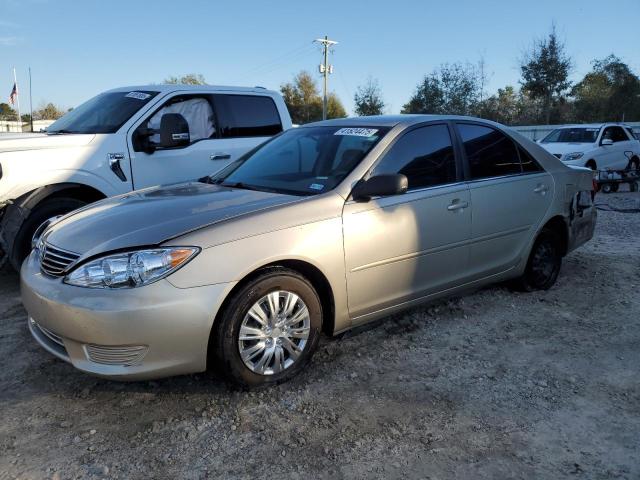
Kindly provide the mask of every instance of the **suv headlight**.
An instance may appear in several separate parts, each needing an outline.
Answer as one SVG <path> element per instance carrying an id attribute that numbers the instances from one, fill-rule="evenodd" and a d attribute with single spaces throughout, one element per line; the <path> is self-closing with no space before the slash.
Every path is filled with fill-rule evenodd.
<path id="1" fill-rule="evenodd" d="M 569 153 L 565 158 L 566 161 L 570 161 L 577 160 L 583 157 L 584 154 L 581 152 L 575 152 L 573 153 Z"/>
<path id="2" fill-rule="evenodd" d="M 64 282 L 70 285 L 91 288 L 133 288 L 150 284 L 167 276 L 186 264 L 201 250 L 196 247 L 169 247 L 167 248 L 148 249 L 130 252 L 108 255 L 79 266 L 64 278 Z"/>

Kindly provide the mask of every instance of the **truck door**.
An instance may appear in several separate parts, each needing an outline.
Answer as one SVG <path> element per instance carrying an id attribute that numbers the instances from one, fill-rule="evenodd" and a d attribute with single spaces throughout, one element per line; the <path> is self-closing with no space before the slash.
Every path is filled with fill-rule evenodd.
<path id="1" fill-rule="evenodd" d="M 128 139 L 131 154 L 131 165 L 134 189 L 195 180 L 214 173 L 229 164 L 254 147 L 282 129 L 275 105 L 269 96 L 237 95 L 250 101 L 228 102 L 226 98 L 236 96 L 178 92 L 171 96 L 157 109 L 151 113 L 132 129 Z M 189 144 L 178 147 L 164 148 L 160 145 L 159 130 L 161 118 L 165 113 L 178 113 L 184 117 L 189 127 L 190 139 Z M 257 108 L 264 104 L 264 98 L 273 105 L 277 122 L 268 125 L 264 123 L 266 113 Z M 146 136 L 152 149 L 140 148 L 139 136 Z M 259 99 L 257 102 L 250 99 Z"/>

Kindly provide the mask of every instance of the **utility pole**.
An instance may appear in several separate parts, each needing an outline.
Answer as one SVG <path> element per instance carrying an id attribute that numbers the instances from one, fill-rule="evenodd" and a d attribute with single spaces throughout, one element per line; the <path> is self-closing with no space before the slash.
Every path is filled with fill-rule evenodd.
<path id="1" fill-rule="evenodd" d="M 338 44 L 338 41 L 329 40 L 327 36 L 323 38 L 313 40 L 323 45 L 323 64 L 320 65 L 319 70 L 323 75 L 323 120 L 326 120 L 327 116 L 328 100 L 328 75 L 333 72 L 333 65 L 328 65 L 328 58 L 329 50 L 330 46 Z"/>

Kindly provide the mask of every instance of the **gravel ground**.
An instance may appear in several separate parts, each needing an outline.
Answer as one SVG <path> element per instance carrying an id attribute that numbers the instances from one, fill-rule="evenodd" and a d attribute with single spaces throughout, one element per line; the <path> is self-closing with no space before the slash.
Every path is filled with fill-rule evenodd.
<path id="1" fill-rule="evenodd" d="M 15 273 L 0 274 L 0 419 L 0 479 L 79 478 L 433 478 L 593 478 L 640 479 L 640 288 L 640 214 L 600 211 L 595 240 L 566 257 L 557 286 L 546 292 L 519 295 L 499 286 L 395 316 L 362 331 L 323 341 L 307 374 L 287 384 L 257 392 L 235 391 L 204 374 L 142 383 L 117 383 L 89 377 L 47 354 L 30 339 Z M 620 207 L 640 207 L 640 194 L 599 195 L 597 201 Z"/>

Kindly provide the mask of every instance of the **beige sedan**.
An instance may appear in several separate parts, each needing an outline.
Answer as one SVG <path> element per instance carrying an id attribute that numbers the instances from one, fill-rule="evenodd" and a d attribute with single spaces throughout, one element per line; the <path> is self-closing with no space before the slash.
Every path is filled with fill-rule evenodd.
<path id="1" fill-rule="evenodd" d="M 417 304 L 509 279 L 525 290 L 551 288 L 559 273 L 562 257 L 592 237 L 595 221 L 590 170 L 568 167 L 540 147 L 501 125 L 469 117 L 419 116 L 368 117 L 321 122 L 286 131 L 213 176 L 190 183 L 143 190 L 95 203 L 44 226 L 37 232 L 32 253 L 21 268 L 22 293 L 32 335 L 46 350 L 87 373 L 118 379 L 142 379 L 203 371 L 213 366 L 233 381 L 249 386 L 285 381 L 307 367 L 322 332 L 332 335 Z"/>

